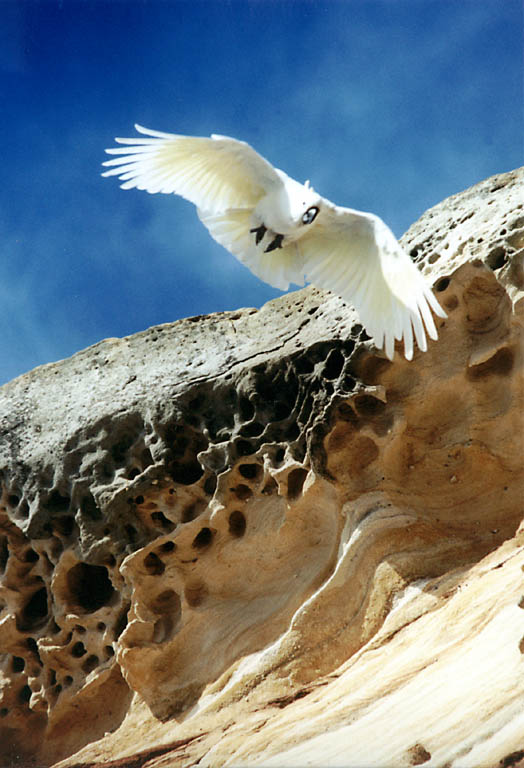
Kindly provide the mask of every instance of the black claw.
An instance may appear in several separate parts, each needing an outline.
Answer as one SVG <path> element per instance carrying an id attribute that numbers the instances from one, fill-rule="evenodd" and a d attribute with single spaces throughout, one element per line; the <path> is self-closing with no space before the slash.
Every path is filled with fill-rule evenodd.
<path id="1" fill-rule="evenodd" d="M 267 229 L 264 224 L 262 224 L 258 227 L 257 227 L 250 229 L 250 233 L 256 233 L 256 234 L 255 242 L 257 246 L 263 238 L 267 230 Z"/>
<path id="2" fill-rule="evenodd" d="M 264 252 L 266 253 L 274 250 L 278 248 L 282 248 L 282 242 L 284 238 L 284 236 L 280 234 L 277 234 L 273 240 L 267 247 Z"/>

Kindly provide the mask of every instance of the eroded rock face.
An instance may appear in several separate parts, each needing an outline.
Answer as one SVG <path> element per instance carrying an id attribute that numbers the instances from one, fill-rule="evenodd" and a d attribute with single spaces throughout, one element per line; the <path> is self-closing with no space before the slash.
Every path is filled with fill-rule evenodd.
<path id="1" fill-rule="evenodd" d="M 440 322 L 440 339 L 409 363 L 398 354 L 392 364 L 371 345 L 351 309 L 335 296 L 309 288 L 283 297 L 262 307 L 180 321 L 119 340 L 106 340 L 68 359 L 30 372 L 0 389 L 0 764 L 48 764 L 77 752 L 69 763 L 103 761 L 144 750 L 143 759 L 209 765 L 322 764 L 330 753 L 335 765 L 366 764 L 423 764 L 436 754 L 412 732 L 397 749 L 371 760 L 373 748 L 364 731 L 352 736 L 355 754 L 337 753 L 340 724 L 335 714 L 325 719 L 330 700 L 358 724 L 363 713 L 351 699 L 349 680 L 378 705 L 385 694 L 365 674 L 381 661 L 385 681 L 432 651 L 427 638 L 422 650 L 409 635 L 395 657 L 396 634 L 442 609 L 450 622 L 448 599 L 488 561 L 513 543 L 517 554 L 524 487 L 523 453 L 524 175 L 522 170 L 489 179 L 431 209 L 407 232 L 403 243 L 430 278 L 449 318 Z M 479 747 L 473 732 L 469 742 L 442 757 L 442 765 Z M 457 632 L 477 637 L 463 606 Z M 508 601 L 523 585 L 515 583 L 513 562 L 512 582 L 501 590 Z M 387 716 L 377 714 L 374 728 L 387 728 Z M 510 570 L 502 557 L 498 586 Z M 506 741 L 497 759 L 511 751 Z"/>

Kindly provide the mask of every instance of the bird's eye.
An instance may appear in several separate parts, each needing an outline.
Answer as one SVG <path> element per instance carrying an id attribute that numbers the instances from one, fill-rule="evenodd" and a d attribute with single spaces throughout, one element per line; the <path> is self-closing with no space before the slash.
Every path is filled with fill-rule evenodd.
<path id="1" fill-rule="evenodd" d="M 319 211 L 319 207 L 314 206 L 307 209 L 307 211 L 303 214 L 302 219 L 302 224 L 309 224 L 313 222 Z"/>

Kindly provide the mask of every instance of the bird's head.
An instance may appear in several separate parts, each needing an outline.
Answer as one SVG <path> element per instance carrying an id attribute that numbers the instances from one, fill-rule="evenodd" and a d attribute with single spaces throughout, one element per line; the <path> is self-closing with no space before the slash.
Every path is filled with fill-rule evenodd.
<path id="1" fill-rule="evenodd" d="M 279 232 L 291 239 L 299 239 L 316 220 L 321 208 L 322 197 L 313 189 L 307 180 L 304 185 L 286 176 L 283 185 L 279 191 L 277 200 L 272 199 L 268 212 L 267 223 L 274 231 Z"/>

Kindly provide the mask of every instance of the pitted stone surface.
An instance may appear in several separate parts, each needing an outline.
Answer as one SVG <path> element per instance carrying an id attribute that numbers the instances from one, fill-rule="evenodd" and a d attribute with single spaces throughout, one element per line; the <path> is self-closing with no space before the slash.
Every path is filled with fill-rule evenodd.
<path id="1" fill-rule="evenodd" d="M 66 360 L 38 368 L 0 388 L 0 764 L 50 764 L 73 754 L 67 765 L 128 758 L 152 765 L 322 765 L 330 754 L 334 765 L 387 764 L 371 758 L 376 745 L 366 735 L 361 703 L 351 701 L 351 679 L 365 699 L 376 704 L 374 728 L 386 728 L 379 709 L 399 673 L 416 681 L 422 653 L 431 654 L 430 628 L 422 652 L 409 627 L 448 610 L 449 599 L 468 584 L 487 605 L 479 623 L 499 620 L 491 595 L 477 585 L 497 557 L 495 594 L 523 546 L 517 531 L 523 515 L 523 342 L 524 174 L 521 170 L 491 178 L 429 210 L 405 235 L 404 244 L 432 281 L 449 318 L 440 322 L 440 339 L 409 363 L 398 354 L 392 363 L 372 346 L 352 310 L 335 296 L 310 288 L 282 297 L 260 308 L 187 319 L 126 338 L 106 340 Z M 410 731 L 388 764 L 420 765 L 436 756 L 430 733 Z M 327 705 L 331 698 L 346 720 L 356 719 L 353 756 L 336 752 L 341 724 Z M 458 747 L 451 736 L 441 765 L 481 748 L 474 733 Z M 464 638 L 482 634 L 463 603 L 454 631 Z M 383 688 L 366 675 L 376 659 L 383 661 Z M 519 591 L 513 574 L 498 607 Z M 509 736 L 496 754 L 503 759 L 513 742 Z M 516 660 L 523 653 L 511 639 Z"/>

